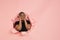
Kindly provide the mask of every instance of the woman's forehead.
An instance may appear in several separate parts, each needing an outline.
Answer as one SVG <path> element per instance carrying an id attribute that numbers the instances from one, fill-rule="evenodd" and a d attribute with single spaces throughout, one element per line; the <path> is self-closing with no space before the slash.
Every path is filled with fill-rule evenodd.
<path id="1" fill-rule="evenodd" d="M 26 15 L 22 13 L 21 15 Z"/>
<path id="2" fill-rule="evenodd" d="M 21 16 L 25 16 L 25 14 L 21 14 Z"/>

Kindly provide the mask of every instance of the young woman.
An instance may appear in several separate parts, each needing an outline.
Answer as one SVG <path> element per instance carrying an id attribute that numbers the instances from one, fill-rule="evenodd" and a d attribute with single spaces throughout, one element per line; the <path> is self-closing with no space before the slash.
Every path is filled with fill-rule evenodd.
<path id="1" fill-rule="evenodd" d="M 30 20 L 26 20 L 26 16 L 24 12 L 20 12 L 19 15 L 19 21 L 17 21 L 14 23 L 14 27 L 17 31 L 21 32 L 30 30 L 31 28 L 31 24 Z"/>

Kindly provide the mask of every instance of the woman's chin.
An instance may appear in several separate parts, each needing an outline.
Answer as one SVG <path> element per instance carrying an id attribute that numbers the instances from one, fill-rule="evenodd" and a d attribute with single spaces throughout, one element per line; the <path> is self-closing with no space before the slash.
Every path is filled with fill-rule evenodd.
<path id="1" fill-rule="evenodd" d="M 20 19 L 23 20 L 25 19 Z"/>

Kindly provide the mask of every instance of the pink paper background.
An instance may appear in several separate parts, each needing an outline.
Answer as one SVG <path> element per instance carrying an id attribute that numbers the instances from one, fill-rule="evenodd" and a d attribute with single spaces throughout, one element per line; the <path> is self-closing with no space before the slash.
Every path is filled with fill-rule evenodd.
<path id="1" fill-rule="evenodd" d="M 60 0 L 0 0 L 0 40 L 60 40 Z M 32 19 L 35 20 L 35 24 L 36 23 L 33 29 L 31 30 L 33 31 L 31 31 L 25 35 L 24 36 L 20 36 L 15 34 L 11 34 L 10 31 L 10 30 L 12 27 L 12 23 L 11 19 L 13 19 L 20 11 L 24 11 L 25 13 L 29 14 L 30 18 L 34 18 Z"/>

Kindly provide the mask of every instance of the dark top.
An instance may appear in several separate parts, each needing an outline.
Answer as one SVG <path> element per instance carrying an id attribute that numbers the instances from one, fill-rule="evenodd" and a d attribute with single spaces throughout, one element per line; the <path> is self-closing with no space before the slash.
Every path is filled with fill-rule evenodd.
<path id="1" fill-rule="evenodd" d="M 23 31 L 28 31 L 25 26 L 25 23 L 23 19 L 22 21 L 22 29 L 18 31 L 20 32 Z M 14 24 L 14 29 L 16 25 L 19 25 L 19 21 L 16 21 Z M 27 24 L 31 24 L 29 20 L 26 20 Z"/>

